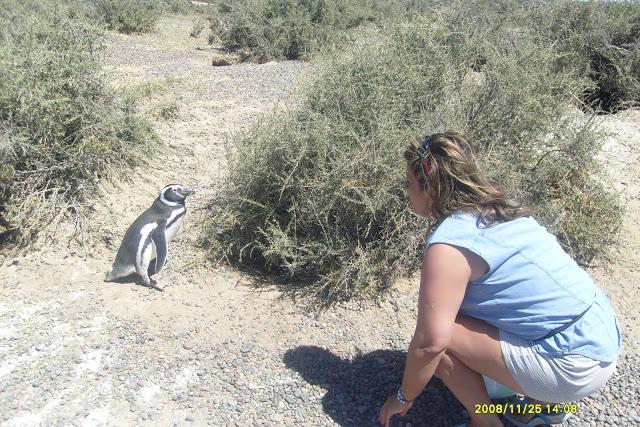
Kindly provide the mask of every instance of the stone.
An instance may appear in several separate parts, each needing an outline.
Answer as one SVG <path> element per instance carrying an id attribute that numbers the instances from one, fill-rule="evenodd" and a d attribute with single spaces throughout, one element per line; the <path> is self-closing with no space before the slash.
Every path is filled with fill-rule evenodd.
<path id="1" fill-rule="evenodd" d="M 231 63 L 227 58 L 220 56 L 213 56 L 211 62 L 212 66 L 227 66 L 231 65 Z"/>

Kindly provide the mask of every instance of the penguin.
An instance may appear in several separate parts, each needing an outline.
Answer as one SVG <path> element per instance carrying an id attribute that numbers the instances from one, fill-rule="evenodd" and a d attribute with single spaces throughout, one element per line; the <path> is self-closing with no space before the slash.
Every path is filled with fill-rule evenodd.
<path id="1" fill-rule="evenodd" d="M 113 265 L 106 274 L 105 281 L 109 282 L 136 273 L 141 277 L 145 285 L 163 291 L 162 287 L 154 280 L 150 280 L 149 273 L 155 274 L 162 270 L 167 258 L 169 244 L 179 229 L 186 213 L 185 201 L 188 196 L 194 194 L 196 190 L 177 184 L 171 184 L 164 187 L 151 206 L 140 215 L 131 225 L 126 232 L 118 251 Z"/>

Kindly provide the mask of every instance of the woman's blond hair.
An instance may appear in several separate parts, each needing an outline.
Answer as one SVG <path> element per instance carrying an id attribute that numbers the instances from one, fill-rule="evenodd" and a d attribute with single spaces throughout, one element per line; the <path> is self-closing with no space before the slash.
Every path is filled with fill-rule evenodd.
<path id="1" fill-rule="evenodd" d="M 421 187 L 426 192 L 431 201 L 430 217 L 437 221 L 455 212 L 477 213 L 482 222 L 488 226 L 529 215 L 530 211 L 515 200 L 509 197 L 499 184 L 484 174 L 478 167 L 471 140 L 464 133 L 456 131 L 449 131 L 442 133 L 435 133 L 423 140 L 415 139 L 405 152 L 404 156 Z"/>

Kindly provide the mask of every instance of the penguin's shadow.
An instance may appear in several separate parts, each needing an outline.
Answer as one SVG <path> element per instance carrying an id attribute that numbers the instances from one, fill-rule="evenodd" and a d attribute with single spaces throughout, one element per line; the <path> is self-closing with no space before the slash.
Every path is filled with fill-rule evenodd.
<path id="1" fill-rule="evenodd" d="M 390 395 L 396 392 L 401 381 L 407 352 L 396 350 L 379 350 L 357 356 L 351 360 L 343 359 L 327 350 L 316 346 L 300 346 L 286 352 L 283 359 L 286 366 L 300 374 L 308 383 L 320 386 L 327 391 L 321 402 L 325 413 L 341 426 L 379 426 L 378 415 L 383 404 Z M 468 422 L 469 418 L 464 408 L 438 378 L 433 377 L 405 417 L 393 416 L 390 425 L 395 426 L 406 426 L 409 422 L 413 426 L 449 426 L 464 422 Z"/>

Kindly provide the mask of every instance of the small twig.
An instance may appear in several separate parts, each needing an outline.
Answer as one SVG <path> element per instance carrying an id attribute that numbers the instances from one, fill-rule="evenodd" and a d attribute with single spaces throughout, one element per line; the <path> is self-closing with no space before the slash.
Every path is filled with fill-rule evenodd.
<path id="1" fill-rule="evenodd" d="M 545 157 L 554 152 L 559 152 L 566 151 L 563 149 L 554 149 L 548 151 L 541 156 L 536 163 L 531 169 L 532 170 L 538 169 L 537 168 Z"/>

